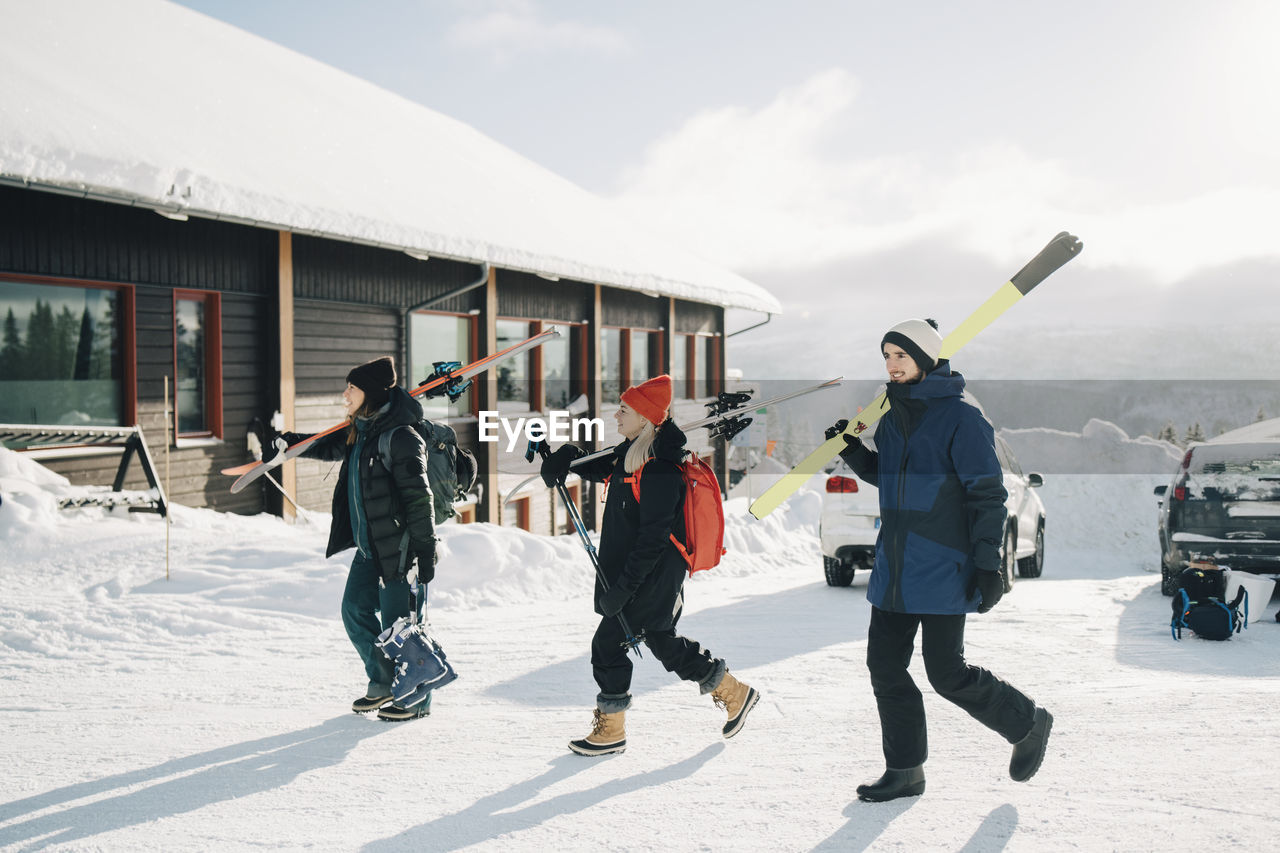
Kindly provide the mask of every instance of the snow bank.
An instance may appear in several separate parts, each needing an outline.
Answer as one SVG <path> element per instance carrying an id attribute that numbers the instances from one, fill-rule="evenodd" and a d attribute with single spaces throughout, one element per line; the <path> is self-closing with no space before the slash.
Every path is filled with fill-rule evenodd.
<path id="1" fill-rule="evenodd" d="M 1183 451 L 1173 444 L 1145 436 L 1130 438 L 1123 429 L 1108 421 L 1091 418 L 1080 433 L 1045 428 L 1003 429 L 998 433 L 1011 447 L 1024 472 L 1094 474 L 1163 474 L 1170 477 L 1182 458 Z"/>
<path id="2" fill-rule="evenodd" d="M 304 511 L 296 525 L 266 514 L 249 518 L 171 504 L 169 580 L 156 587 L 154 580 L 164 577 L 162 520 L 103 509 L 58 510 L 58 498 L 86 491 L 20 454 L 0 448 L 0 533 L 23 553 L 35 554 L 61 539 L 90 534 L 106 541 L 127 534 L 120 525 L 152 524 L 155 528 L 155 548 L 136 554 L 112 577 L 104 566 L 100 583 L 109 598 L 137 592 L 210 599 L 244 608 L 320 617 L 332 615 L 352 555 L 349 551 L 324 559 L 330 515 Z M 465 609 L 587 597 L 593 588 L 594 569 L 577 535 L 549 537 L 495 524 L 441 524 L 440 564 L 429 592 L 433 608 Z M 804 558 L 819 565 L 815 532 L 822 501 L 817 493 L 804 489 L 764 522 L 749 516 L 746 498 L 726 503 L 726 556 L 713 573 L 736 577 L 771 571 L 778 562 Z M 95 578 L 98 569 L 86 566 L 84 575 Z"/>

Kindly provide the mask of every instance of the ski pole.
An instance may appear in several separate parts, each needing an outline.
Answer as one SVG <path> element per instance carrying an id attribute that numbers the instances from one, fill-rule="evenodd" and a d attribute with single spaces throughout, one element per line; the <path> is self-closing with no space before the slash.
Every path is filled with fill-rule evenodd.
<path id="1" fill-rule="evenodd" d="M 589 537 L 576 505 L 571 499 L 563 481 L 557 481 L 556 489 L 562 500 L 594 568 L 602 589 L 607 593 L 609 589 L 609 584 L 600 567 L 596 549 Z M 642 638 L 634 635 L 623 613 L 621 611 L 616 615 L 625 637 L 622 645 L 635 652 L 638 659 L 643 657 L 639 648 Z M 529 442 L 525 460 L 532 462 L 535 454 L 545 460 L 550 454 L 549 446 L 545 440 Z"/>

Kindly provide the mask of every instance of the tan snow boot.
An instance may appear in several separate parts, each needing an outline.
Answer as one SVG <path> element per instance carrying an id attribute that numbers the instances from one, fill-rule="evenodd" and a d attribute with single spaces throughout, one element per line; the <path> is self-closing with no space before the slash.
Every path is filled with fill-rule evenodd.
<path id="1" fill-rule="evenodd" d="M 711 694 L 716 705 L 726 710 L 728 718 L 722 730 L 725 738 L 730 738 L 737 734 L 745 723 L 746 717 L 758 701 L 760 694 L 753 688 L 737 679 L 727 669 L 719 685 Z"/>
<path id="2" fill-rule="evenodd" d="M 569 748 L 578 754 L 592 756 L 624 752 L 626 747 L 625 730 L 625 711 L 606 713 L 597 708 L 594 712 L 592 732 L 584 739 L 574 740 L 569 743 Z"/>

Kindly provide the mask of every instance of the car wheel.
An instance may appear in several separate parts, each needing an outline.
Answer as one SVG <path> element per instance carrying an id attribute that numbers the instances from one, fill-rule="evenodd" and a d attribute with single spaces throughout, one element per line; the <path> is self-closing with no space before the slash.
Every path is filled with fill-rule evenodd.
<path id="1" fill-rule="evenodd" d="M 1002 549 L 1000 572 L 1003 584 L 1004 592 L 1008 593 L 1012 590 L 1016 573 L 1016 527 L 1012 523 L 1006 528 L 1003 551 Z"/>
<path id="2" fill-rule="evenodd" d="M 1035 543 L 1035 551 L 1034 555 L 1018 561 L 1018 575 L 1023 578 L 1039 578 L 1043 572 L 1044 554 L 1044 524 L 1042 520 L 1037 528 Z"/>
<path id="3" fill-rule="evenodd" d="M 1164 596 L 1171 596 L 1175 595 L 1179 588 L 1179 579 L 1166 564 L 1162 563 L 1161 572 L 1161 591 Z"/>
<path id="4" fill-rule="evenodd" d="M 824 555 L 824 567 L 827 586 L 840 587 L 847 587 L 851 585 L 855 572 L 854 565 L 846 564 L 832 557 Z"/>

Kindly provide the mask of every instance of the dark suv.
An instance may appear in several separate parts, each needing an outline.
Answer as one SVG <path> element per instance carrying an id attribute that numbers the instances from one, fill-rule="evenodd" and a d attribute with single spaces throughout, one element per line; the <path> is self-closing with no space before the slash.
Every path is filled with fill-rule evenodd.
<path id="1" fill-rule="evenodd" d="M 1228 443 L 1193 444 L 1187 452 L 1170 485 L 1157 487 L 1154 492 L 1161 497 L 1158 530 L 1162 561 L 1162 591 L 1166 596 L 1176 593 L 1179 574 L 1191 560 L 1203 559 L 1236 570 L 1275 576 L 1280 573 L 1280 442 Z"/>

